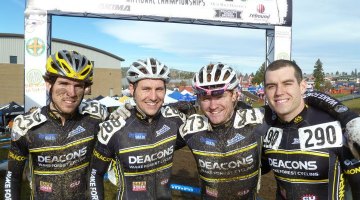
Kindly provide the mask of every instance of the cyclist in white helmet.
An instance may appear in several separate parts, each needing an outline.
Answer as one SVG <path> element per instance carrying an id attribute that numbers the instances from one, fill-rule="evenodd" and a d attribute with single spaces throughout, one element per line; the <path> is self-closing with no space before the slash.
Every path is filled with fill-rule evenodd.
<path id="1" fill-rule="evenodd" d="M 210 64 L 201 68 L 199 72 L 195 74 L 193 81 L 193 88 L 197 95 L 200 108 L 205 115 L 194 114 L 188 117 L 186 124 L 180 127 L 181 135 L 184 139 L 191 150 L 195 158 L 200 176 L 202 196 L 203 199 L 252 199 L 256 198 L 258 184 L 260 179 L 260 171 L 261 137 L 255 135 L 254 130 L 262 123 L 263 115 L 259 109 L 236 109 L 238 94 L 236 90 L 238 86 L 238 80 L 235 71 L 227 65 L 220 63 L 215 64 Z"/>
<path id="2" fill-rule="evenodd" d="M 103 176 L 106 172 L 112 160 L 115 160 L 115 171 L 119 178 L 117 199 L 171 199 L 170 183 L 169 182 L 173 160 L 173 155 L 176 148 L 184 147 L 184 144 L 178 136 L 179 132 L 179 127 L 185 120 L 185 115 L 169 107 L 162 107 L 164 101 L 166 89 L 165 83 L 169 82 L 169 68 L 154 58 L 149 58 L 145 60 L 138 60 L 131 65 L 127 73 L 127 78 L 130 83 L 130 91 L 133 96 L 136 103 L 136 109 L 131 110 L 131 116 L 125 120 L 121 118 L 107 121 L 101 124 L 91 166 L 91 175 L 89 183 L 90 193 L 91 199 L 104 199 Z"/>

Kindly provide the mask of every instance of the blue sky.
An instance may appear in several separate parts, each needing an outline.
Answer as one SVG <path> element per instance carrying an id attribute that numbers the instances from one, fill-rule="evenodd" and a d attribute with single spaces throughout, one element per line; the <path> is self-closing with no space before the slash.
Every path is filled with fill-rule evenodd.
<path id="1" fill-rule="evenodd" d="M 85 18 L 65 17 L 54 16 L 53 21 L 53 37 L 72 41 L 96 47 L 112 53 L 125 59 L 122 66 L 127 67 L 134 61 L 140 58 L 155 57 L 172 68 L 190 71 L 196 71 L 202 66 L 211 62 L 222 62 L 230 65 L 243 74 L 255 72 L 265 60 L 265 31 L 236 28 L 220 27 L 164 23 Z M 314 1 L 308 0 L 293 0 L 292 59 L 296 61 L 305 73 L 312 73 L 315 63 L 318 58 L 322 61 L 325 72 L 350 72 L 355 70 L 360 71 L 360 13 L 358 9 L 360 5 L 360 0 L 318 0 Z M 25 0 L 7 0 L 1 3 L 0 22 L 0 32 L 24 34 L 24 18 Z"/>

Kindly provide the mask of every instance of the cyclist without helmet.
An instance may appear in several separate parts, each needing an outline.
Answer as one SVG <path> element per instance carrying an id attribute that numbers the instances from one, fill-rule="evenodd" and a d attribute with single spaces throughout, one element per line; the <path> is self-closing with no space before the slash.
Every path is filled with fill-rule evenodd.
<path id="1" fill-rule="evenodd" d="M 92 84 L 93 72 L 93 67 L 90 61 L 84 56 L 75 51 L 61 50 L 48 57 L 44 79 L 46 83 L 46 88 L 49 94 L 49 104 L 25 115 L 21 115 L 15 118 L 11 135 L 12 139 L 8 157 L 8 170 L 6 174 L 4 190 L 4 199 L 20 199 L 20 194 L 23 170 L 26 161 L 28 160 L 30 166 L 31 184 L 31 199 L 85 199 L 86 195 L 86 176 L 88 169 L 91 153 L 95 142 L 95 135 L 99 129 L 99 124 L 107 115 L 107 111 L 97 102 L 92 102 L 82 103 L 85 89 Z"/>
<path id="2" fill-rule="evenodd" d="M 353 199 L 360 199 L 360 193 L 358 189 L 360 182 L 360 161 L 352 155 L 350 149 L 345 146 L 348 142 L 343 133 L 340 122 L 325 112 L 311 106 L 307 105 L 302 96 L 306 90 L 306 83 L 302 78 L 302 74 L 301 70 L 297 64 L 291 61 L 285 60 L 277 60 L 270 64 L 265 72 L 265 94 L 271 108 L 274 112 L 274 115 L 268 115 L 270 127 L 265 135 L 263 148 L 264 154 L 267 160 L 262 164 L 271 168 L 274 172 L 277 183 L 277 191 L 276 195 L 277 199 L 345 199 L 345 186 L 351 185 Z"/>
<path id="3" fill-rule="evenodd" d="M 117 199 L 171 199 L 171 192 L 169 186 L 174 150 L 183 146 L 183 142 L 179 140 L 178 133 L 178 129 L 185 119 L 185 115 L 169 107 L 162 108 L 166 90 L 165 83 L 169 82 L 169 68 L 154 58 L 149 58 L 145 60 L 138 60 L 131 65 L 127 73 L 127 78 L 130 83 L 130 91 L 133 96 L 136 103 L 136 108 L 131 110 L 131 116 L 124 120 L 121 118 L 107 121 L 102 123 L 93 155 L 89 185 L 91 199 L 104 199 L 103 177 L 113 159 L 114 161 L 114 169 L 119 178 Z"/>

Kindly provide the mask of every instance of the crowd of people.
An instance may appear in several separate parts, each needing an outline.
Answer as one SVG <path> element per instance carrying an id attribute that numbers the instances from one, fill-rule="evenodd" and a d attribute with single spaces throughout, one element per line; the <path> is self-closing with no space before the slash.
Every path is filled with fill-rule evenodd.
<path id="1" fill-rule="evenodd" d="M 238 83 L 237 75 L 233 68 L 221 62 L 205 65 L 194 75 L 192 86 L 195 92 L 201 115 L 189 105 L 180 111 L 173 106 L 163 106 L 167 83 L 170 79 L 170 68 L 155 58 L 134 61 L 127 72 L 130 92 L 136 104 L 135 108 L 121 107 L 110 115 L 98 101 L 82 101 L 86 90 L 93 84 L 93 67 L 91 62 L 83 55 L 75 51 L 62 50 L 50 55 L 47 61 L 44 78 L 49 96 L 49 104 L 32 112 L 19 116 L 14 120 L 8 166 L 4 186 L 4 199 L 20 199 L 22 170 L 28 160 L 30 166 L 32 199 L 104 199 L 106 195 L 103 184 L 104 175 L 110 167 L 117 176 L 117 199 L 171 199 L 170 182 L 174 151 L 188 145 L 196 161 L 200 182 L 202 199 L 259 199 L 258 193 L 261 175 L 273 170 L 277 186 L 276 199 L 342 199 L 347 198 L 360 199 L 360 191 L 356 190 L 360 182 L 359 144 L 360 144 L 359 116 L 331 97 L 325 94 L 314 92 L 305 96 L 306 84 L 302 77 L 301 69 L 294 62 L 286 60 L 276 60 L 266 68 L 264 79 L 265 95 L 269 105 L 261 108 L 253 108 L 238 101 Z"/>

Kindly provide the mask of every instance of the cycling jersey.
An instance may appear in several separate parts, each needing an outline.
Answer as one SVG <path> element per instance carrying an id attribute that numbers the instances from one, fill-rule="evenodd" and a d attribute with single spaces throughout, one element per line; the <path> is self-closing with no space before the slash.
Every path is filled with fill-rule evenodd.
<path id="1" fill-rule="evenodd" d="M 264 167 L 270 167 L 274 172 L 277 183 L 277 199 L 292 199 L 296 200 L 325 199 L 345 199 L 344 189 L 347 181 L 353 186 L 359 187 L 360 183 L 360 162 L 355 160 L 349 150 L 342 144 L 346 144 L 339 121 L 337 121 L 328 114 L 315 108 L 306 106 L 301 113 L 290 122 L 283 122 L 274 116 L 269 115 L 271 126 L 268 130 L 264 138 L 263 147 L 263 154 L 267 161 L 263 163 Z M 360 199 L 360 192 L 352 187 L 353 199 Z"/>
<path id="2" fill-rule="evenodd" d="M 184 147 L 183 141 L 178 137 L 179 127 L 185 120 L 185 115 L 176 110 L 169 107 L 165 107 L 154 117 L 150 120 L 135 109 L 131 110 L 131 116 L 124 121 L 122 118 L 106 121 L 100 125 L 100 131 L 98 135 L 98 140 L 93 153 L 93 158 L 91 166 L 89 186 L 91 199 L 104 199 L 103 177 L 112 159 L 115 159 L 115 171 L 119 178 L 119 190 L 117 195 L 117 199 L 141 200 L 160 199 L 171 199 L 171 193 L 169 183 L 173 161 L 174 149 Z"/>
<path id="3" fill-rule="evenodd" d="M 211 126 L 208 119 L 205 116 L 196 114 L 189 117 L 184 125 L 180 129 L 181 135 L 184 139 L 194 155 L 201 181 L 202 199 L 256 199 L 257 188 L 260 176 L 261 142 L 261 137 L 254 134 L 254 130 L 259 127 L 263 120 L 263 115 L 259 109 L 240 109 L 235 111 L 231 118 L 226 124 L 218 126 Z"/>
<path id="4" fill-rule="evenodd" d="M 50 110 L 49 105 L 38 109 L 32 113 L 25 115 L 21 115 L 15 118 L 12 133 L 12 140 L 8 158 L 8 170 L 5 178 L 4 199 L 20 199 L 20 193 L 23 171 L 26 160 L 29 162 L 31 179 L 31 199 L 52 199 L 72 200 L 85 199 L 86 191 L 86 179 L 91 155 L 95 141 L 95 136 L 99 128 L 99 124 L 107 115 L 107 110 L 96 101 L 82 103 L 79 107 L 79 112 L 76 112 L 70 119 L 66 120 L 64 125 L 61 124 L 61 120 L 54 115 Z"/>

